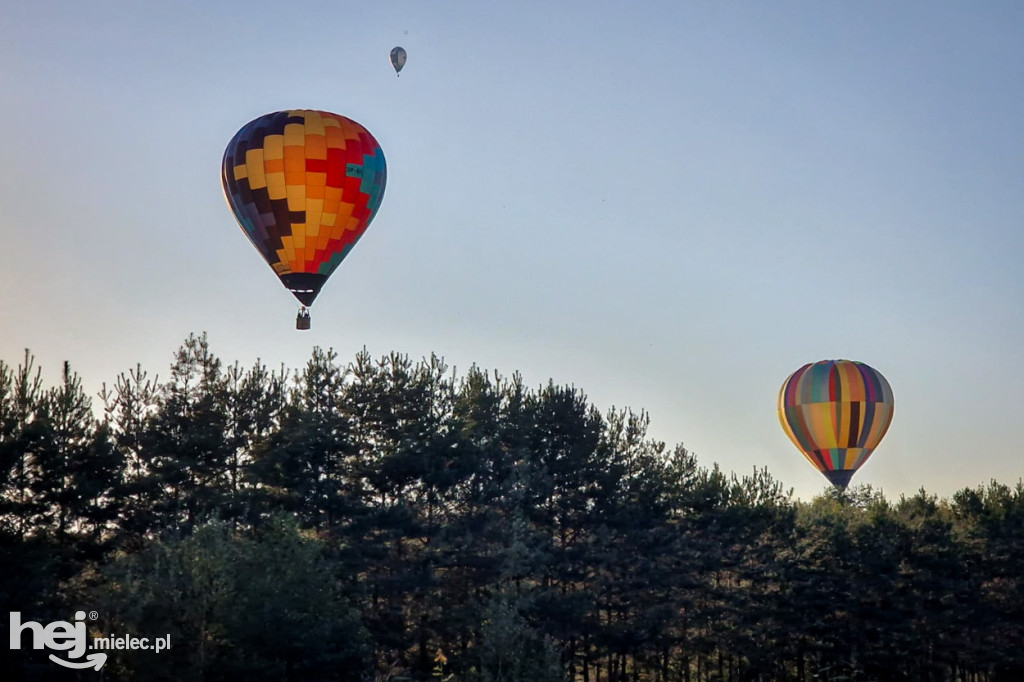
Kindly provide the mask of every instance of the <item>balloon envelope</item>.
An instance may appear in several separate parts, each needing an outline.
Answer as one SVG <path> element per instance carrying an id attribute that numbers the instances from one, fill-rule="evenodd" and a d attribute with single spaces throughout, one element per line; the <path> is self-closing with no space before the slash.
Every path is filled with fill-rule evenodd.
<path id="1" fill-rule="evenodd" d="M 863 363 L 846 360 L 828 360 L 804 365 L 783 382 L 778 399 L 778 413 L 783 429 L 806 458 L 838 488 L 845 488 L 855 472 L 868 458 L 886 433 L 893 415 L 893 395 L 889 384 L 881 374 Z"/>
<path id="2" fill-rule="evenodd" d="M 332 272 L 338 267 L 367 228 L 380 207 L 386 185 L 386 163 L 381 147 L 365 127 L 341 115 L 315 110 L 289 110 L 264 115 L 243 126 L 227 145 L 222 164 L 222 182 L 227 201 L 243 231 L 285 285 L 303 305 L 311 305 Z"/>
<path id="3" fill-rule="evenodd" d="M 396 72 L 397 73 L 401 71 L 405 64 L 407 59 L 407 54 L 403 47 L 397 46 L 390 51 L 390 60 Z"/>

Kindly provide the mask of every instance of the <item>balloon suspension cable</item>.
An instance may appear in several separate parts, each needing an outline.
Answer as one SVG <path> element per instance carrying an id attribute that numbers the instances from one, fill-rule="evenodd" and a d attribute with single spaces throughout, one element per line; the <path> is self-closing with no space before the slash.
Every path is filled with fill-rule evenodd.
<path id="1" fill-rule="evenodd" d="M 298 312 L 296 320 L 296 329 L 301 330 L 306 330 L 310 329 L 310 324 L 311 320 L 309 311 L 306 306 L 302 306 Z"/>

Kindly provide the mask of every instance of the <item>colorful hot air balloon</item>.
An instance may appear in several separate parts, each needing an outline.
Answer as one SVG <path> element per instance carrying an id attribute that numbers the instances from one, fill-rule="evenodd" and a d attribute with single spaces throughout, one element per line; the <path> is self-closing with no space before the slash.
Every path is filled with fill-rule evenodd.
<path id="1" fill-rule="evenodd" d="M 407 54 L 404 48 L 397 46 L 390 51 L 390 60 L 396 72 L 396 75 L 401 71 L 405 64 L 407 59 Z"/>
<path id="2" fill-rule="evenodd" d="M 222 161 L 222 183 L 228 203 L 246 235 L 289 290 L 305 306 L 311 305 L 328 279 L 368 227 L 380 207 L 386 185 L 386 164 L 380 145 L 363 126 L 341 115 L 315 110 L 290 110 L 263 115 L 241 128 L 228 145 Z M 296 326 L 308 329 L 308 313 L 303 306 Z"/>
<path id="3" fill-rule="evenodd" d="M 856 471 L 868 458 L 886 433 L 893 415 L 893 395 L 889 384 L 881 374 L 863 363 L 846 360 L 827 360 L 805 365 L 783 382 L 778 401 L 778 413 L 783 429 L 806 458 L 840 490 L 845 488 Z"/>

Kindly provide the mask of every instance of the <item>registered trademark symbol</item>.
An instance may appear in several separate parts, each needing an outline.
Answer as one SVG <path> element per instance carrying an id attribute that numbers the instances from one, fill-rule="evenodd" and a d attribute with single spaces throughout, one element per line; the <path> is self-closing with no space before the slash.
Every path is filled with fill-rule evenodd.
<path id="1" fill-rule="evenodd" d="M 99 616 L 97 611 L 90 611 L 88 615 L 89 619 L 92 620 L 97 620 Z"/>

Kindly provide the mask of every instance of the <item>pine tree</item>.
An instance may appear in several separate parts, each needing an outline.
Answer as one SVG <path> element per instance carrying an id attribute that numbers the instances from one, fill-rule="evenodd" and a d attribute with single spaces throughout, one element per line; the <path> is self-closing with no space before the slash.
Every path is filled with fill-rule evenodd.
<path id="1" fill-rule="evenodd" d="M 159 382 L 157 376 L 151 379 L 139 364 L 133 370 L 118 375 L 111 390 L 104 384 L 100 393 L 104 406 L 104 428 L 112 439 L 112 456 L 120 463 L 121 477 L 116 483 L 119 493 L 116 497 L 119 514 L 112 522 L 117 525 L 115 531 L 120 540 L 129 544 L 138 543 L 146 533 L 157 527 L 156 504 L 159 498 L 159 491 L 148 461 L 149 451 L 145 446 L 146 426 L 158 408 Z"/>
<path id="2" fill-rule="evenodd" d="M 157 495 L 153 501 L 164 526 L 175 532 L 186 534 L 204 520 L 224 517 L 224 503 L 230 496 L 230 464 L 235 451 L 228 437 L 228 398 L 222 363 L 210 350 L 207 338 L 204 334 L 199 336 L 191 335 L 175 353 L 168 382 L 162 386 L 158 398 L 158 409 L 147 419 L 142 440 L 151 494 Z"/>
<path id="3" fill-rule="evenodd" d="M 0 512 L 5 523 L 21 538 L 33 532 L 33 524 L 43 510 L 32 494 L 31 487 L 38 471 L 37 449 L 46 435 L 40 420 L 45 398 L 40 368 L 35 367 L 35 359 L 26 348 L 23 362 L 14 370 L 0 360 L 0 473 L 3 477 L 0 495 Z"/>

